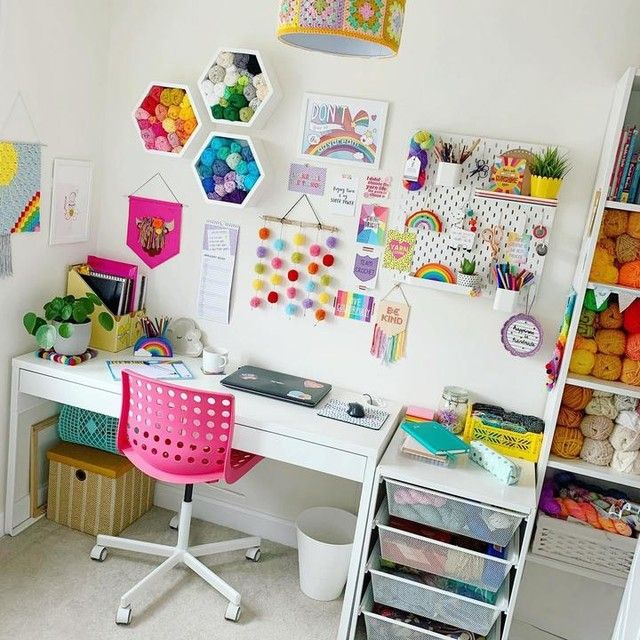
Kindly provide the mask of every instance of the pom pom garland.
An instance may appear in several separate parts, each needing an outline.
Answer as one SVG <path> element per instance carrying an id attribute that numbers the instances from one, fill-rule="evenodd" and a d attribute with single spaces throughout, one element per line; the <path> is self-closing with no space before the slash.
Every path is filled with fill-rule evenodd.
<path id="1" fill-rule="evenodd" d="M 268 293 L 267 299 L 270 304 L 275 304 L 279 301 L 279 296 L 277 292 L 273 291 L 272 291 Z"/>
<path id="2" fill-rule="evenodd" d="M 337 245 L 338 243 L 338 239 L 334 236 L 328 236 L 326 240 L 326 246 L 330 249 L 334 249 Z"/>
<path id="3" fill-rule="evenodd" d="M 327 292 L 323 292 L 319 294 L 318 298 L 318 302 L 321 304 L 328 304 L 331 300 L 331 296 Z"/>
<path id="4" fill-rule="evenodd" d="M 267 256 L 268 252 L 267 248 L 263 246 L 259 246 L 256 250 L 256 254 L 258 258 L 264 258 Z"/>
<path id="5" fill-rule="evenodd" d="M 255 291 L 259 291 L 263 289 L 264 287 L 264 281 L 260 279 L 255 279 L 252 284 L 252 286 Z"/>
<path id="6" fill-rule="evenodd" d="M 280 252 L 286 249 L 286 242 L 283 238 L 279 238 L 275 240 L 274 241 L 273 246 L 274 250 Z"/>
<path id="7" fill-rule="evenodd" d="M 291 316 L 296 315 L 298 308 L 294 303 L 290 303 L 286 305 L 285 311 L 286 315 Z"/>
<path id="8" fill-rule="evenodd" d="M 317 289 L 317 284 L 311 280 L 306 283 L 305 287 L 305 291 L 309 293 L 314 293 Z"/>
<path id="9" fill-rule="evenodd" d="M 320 245 L 316 244 L 312 244 L 309 248 L 309 253 L 311 257 L 317 257 L 321 254 L 321 249 Z"/>
<path id="10" fill-rule="evenodd" d="M 298 232 L 300 233 L 296 233 L 293 237 L 293 244 L 297 246 L 303 246 L 306 242 L 306 236 L 302 233 Z"/>
<path id="11" fill-rule="evenodd" d="M 278 270 L 282 268 L 283 264 L 283 260 L 279 257 L 276 257 L 272 258 L 271 263 L 272 268 Z"/>
<path id="12" fill-rule="evenodd" d="M 298 280 L 299 278 L 299 273 L 296 269 L 292 269 L 288 271 L 287 276 L 287 277 L 290 282 L 294 282 Z"/>
<path id="13" fill-rule="evenodd" d="M 334 264 L 335 260 L 334 256 L 331 254 L 325 254 L 322 259 L 322 262 L 325 267 L 330 267 Z"/>
<path id="14" fill-rule="evenodd" d="M 300 252 L 296 252 L 298 251 L 292 253 L 291 257 L 291 261 L 295 264 L 300 264 L 304 259 L 304 255 Z"/>
<path id="15" fill-rule="evenodd" d="M 266 268 L 264 264 L 262 263 L 257 263 L 254 267 L 254 269 L 255 273 L 260 274 L 260 275 L 265 273 Z"/>
<path id="16" fill-rule="evenodd" d="M 325 274 L 320 277 L 320 284 L 325 287 L 331 286 L 330 285 L 332 281 L 332 277 L 329 274 Z"/>
<path id="17" fill-rule="evenodd" d="M 297 295 L 297 289 L 294 287 L 290 287 L 286 289 L 286 294 L 289 299 L 295 299 Z"/>
<path id="18" fill-rule="evenodd" d="M 313 300 L 309 298 L 305 298 L 302 303 L 303 308 L 307 310 L 313 308 L 314 304 Z"/>
<path id="19" fill-rule="evenodd" d="M 272 274 L 270 278 L 270 281 L 273 286 L 278 286 L 282 284 L 283 280 L 283 279 L 282 275 L 278 274 Z"/>
<path id="20" fill-rule="evenodd" d="M 307 268 L 309 274 L 314 275 L 319 272 L 319 265 L 314 262 L 310 262 Z"/>
<path id="21" fill-rule="evenodd" d="M 316 321 L 321 322 L 325 320 L 326 318 L 326 311 L 323 309 L 317 309 L 315 313 L 315 317 Z"/>
<path id="22" fill-rule="evenodd" d="M 262 301 L 259 297 L 255 296 L 251 298 L 250 302 L 250 306 L 253 308 L 257 308 L 261 306 Z"/>

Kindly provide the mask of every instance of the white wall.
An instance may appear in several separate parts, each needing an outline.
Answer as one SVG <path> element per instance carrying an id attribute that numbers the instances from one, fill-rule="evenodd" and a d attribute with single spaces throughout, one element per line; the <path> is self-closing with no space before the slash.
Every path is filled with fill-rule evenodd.
<path id="1" fill-rule="evenodd" d="M 23 93 L 41 139 L 47 146 L 42 148 L 41 233 L 14 235 L 12 239 L 14 277 L 0 279 L 0 317 L 2 329 L 0 336 L 0 487 L 0 515 L 4 512 L 6 442 L 8 438 L 8 407 L 10 384 L 10 358 L 28 350 L 35 344 L 22 328 L 21 318 L 26 311 L 39 309 L 54 294 L 63 292 L 65 284 L 65 265 L 82 258 L 95 247 L 95 224 L 93 241 L 85 244 L 48 246 L 52 159 L 58 157 L 99 161 L 103 136 L 103 108 L 106 89 L 104 81 L 108 43 L 108 6 L 99 0 L 3 0 L 0 11 L 0 122 L 5 119 L 17 90 Z M 8 138 L 33 140 L 34 136 L 21 109 L 17 108 L 3 133 Z M 100 180 L 95 180 L 93 204 L 95 210 L 100 199 Z M 99 177 L 99 165 L 95 169 Z"/>

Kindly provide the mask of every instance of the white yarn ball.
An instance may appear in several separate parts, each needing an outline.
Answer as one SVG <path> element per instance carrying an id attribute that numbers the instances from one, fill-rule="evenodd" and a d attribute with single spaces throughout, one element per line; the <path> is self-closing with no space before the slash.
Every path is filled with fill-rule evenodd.
<path id="1" fill-rule="evenodd" d="M 210 96 L 214 94 L 214 84 L 210 79 L 206 79 L 201 82 L 201 87 L 202 91 L 205 96 Z"/>

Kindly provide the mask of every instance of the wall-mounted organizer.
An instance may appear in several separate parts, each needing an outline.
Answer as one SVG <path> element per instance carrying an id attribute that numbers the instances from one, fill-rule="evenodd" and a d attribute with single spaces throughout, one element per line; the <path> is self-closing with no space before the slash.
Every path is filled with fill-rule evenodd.
<path id="1" fill-rule="evenodd" d="M 219 48 L 199 78 L 198 86 L 207 111 L 212 122 L 238 127 L 262 127 L 273 111 L 281 96 L 276 76 L 258 50 L 234 48 Z"/>
<path id="2" fill-rule="evenodd" d="M 201 125 L 201 120 L 188 87 L 184 84 L 156 82 L 149 85 L 137 103 L 132 115 L 143 148 L 149 153 L 162 154 L 174 157 L 182 157 L 195 137 Z"/>
<path id="3" fill-rule="evenodd" d="M 540 281 L 558 201 L 528 196 L 490 191 L 491 168 L 497 158 L 516 151 L 522 155 L 542 152 L 546 146 L 519 142 L 482 138 L 467 161 L 463 165 L 459 176 L 452 177 L 457 186 L 437 186 L 437 182 L 443 182 L 443 176 L 436 178 L 441 164 L 430 150 L 425 186 L 416 190 L 402 190 L 398 227 L 403 224 L 417 235 L 411 270 L 408 274 L 402 274 L 398 277 L 408 284 L 469 295 L 475 290 L 456 277 L 463 259 L 474 260 L 481 280 L 474 293 L 484 295 L 492 295 L 496 289 L 493 267 L 497 263 L 513 262 L 515 256 L 520 255 L 520 267 L 532 272 L 535 277 L 529 295 Z M 477 138 L 449 133 L 433 133 L 433 137 L 460 149 L 472 147 Z M 476 232 L 472 248 L 464 248 L 464 239 L 454 236 L 456 230 Z M 527 293 L 526 289 L 519 293 L 520 303 L 524 303 Z"/>
<path id="4" fill-rule="evenodd" d="M 198 153 L 193 164 L 193 168 L 203 196 L 206 202 L 239 208 L 244 208 L 254 200 L 265 178 L 265 171 L 263 163 L 264 153 L 260 154 L 260 143 L 245 135 L 235 134 L 211 133 Z"/>

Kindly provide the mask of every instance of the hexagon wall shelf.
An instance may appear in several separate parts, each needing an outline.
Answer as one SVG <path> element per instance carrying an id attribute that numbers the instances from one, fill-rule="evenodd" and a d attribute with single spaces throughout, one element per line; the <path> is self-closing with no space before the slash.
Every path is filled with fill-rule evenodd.
<path id="1" fill-rule="evenodd" d="M 193 167 L 204 198 L 209 203 L 241 208 L 245 207 L 253 201 L 265 177 L 265 170 L 260 158 L 259 143 L 244 135 L 215 132 L 210 135 L 196 157 Z"/>
<path id="2" fill-rule="evenodd" d="M 230 48 L 220 48 L 199 78 L 198 86 L 210 118 L 215 123 L 238 127 L 261 127 L 273 111 L 281 95 L 275 74 L 267 68 L 267 64 L 259 51 L 250 49 Z"/>
<path id="3" fill-rule="evenodd" d="M 182 157 L 188 147 L 194 139 L 201 125 L 201 120 L 188 87 L 183 84 L 156 82 L 151 83 L 137 104 L 133 117 L 142 146 L 147 152 L 177 157 Z"/>

